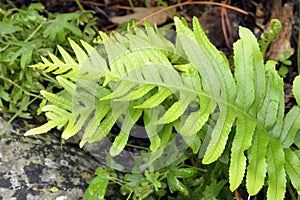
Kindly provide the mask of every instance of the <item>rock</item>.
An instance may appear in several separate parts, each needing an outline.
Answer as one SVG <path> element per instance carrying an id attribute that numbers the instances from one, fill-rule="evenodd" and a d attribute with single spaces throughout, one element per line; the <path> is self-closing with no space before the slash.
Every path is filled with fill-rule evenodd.
<path id="1" fill-rule="evenodd" d="M 97 160 L 85 152 L 76 145 L 66 144 L 61 147 L 60 141 L 51 133 L 29 137 L 23 136 L 25 130 L 21 126 L 16 124 L 10 127 L 0 138 L 0 200 L 38 200 L 42 199 L 47 200 L 73 200 L 82 199 L 89 182 L 92 178 L 95 170 L 100 164 Z M 0 129 L 4 123 L 0 121 Z M 117 192 L 113 192 L 115 196 Z"/>

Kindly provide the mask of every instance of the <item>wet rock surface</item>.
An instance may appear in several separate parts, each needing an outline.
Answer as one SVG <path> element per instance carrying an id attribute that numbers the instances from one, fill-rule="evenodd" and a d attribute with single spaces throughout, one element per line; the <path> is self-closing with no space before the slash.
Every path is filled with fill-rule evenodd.
<path id="1" fill-rule="evenodd" d="M 69 144 L 61 146 L 60 142 L 52 133 L 30 137 L 23 137 L 25 131 L 17 125 L 12 125 L 0 137 L 0 200 L 29 200 L 42 199 L 46 200 L 50 199 L 61 200 L 69 200 L 82 199 L 89 182 L 92 179 L 95 169 L 101 164 L 91 156 L 77 147 L 77 145 L 73 146 Z M 108 195 L 113 194 L 115 196 L 116 192 L 108 191 Z M 0 117 L 0 129 L 4 122 Z M 112 196 L 107 199 L 119 199 Z"/>

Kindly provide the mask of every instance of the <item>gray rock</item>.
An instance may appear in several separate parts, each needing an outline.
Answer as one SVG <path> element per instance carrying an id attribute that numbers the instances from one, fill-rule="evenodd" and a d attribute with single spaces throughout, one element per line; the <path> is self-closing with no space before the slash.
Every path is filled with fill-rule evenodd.
<path id="1" fill-rule="evenodd" d="M 96 159 L 78 147 L 78 145 L 66 144 L 61 146 L 59 139 L 50 133 L 31 137 L 26 137 L 22 135 L 26 132 L 20 124 L 15 124 L 7 129 L 7 131 L 0 136 L 0 200 L 33 200 L 37 199 L 52 200 L 69 200 L 82 199 L 89 182 L 92 178 L 95 170 L 100 164 Z M 0 119 L 0 130 L 4 122 Z M 107 192 L 116 195 L 116 192 L 111 192 Z M 118 199 L 111 196 L 109 199 Z"/>

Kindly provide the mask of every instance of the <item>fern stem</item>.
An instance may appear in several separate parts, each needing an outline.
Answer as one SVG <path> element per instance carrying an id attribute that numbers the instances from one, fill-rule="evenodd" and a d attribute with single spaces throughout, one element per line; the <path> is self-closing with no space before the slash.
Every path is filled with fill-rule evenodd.
<path id="1" fill-rule="evenodd" d="M 130 189 L 130 193 L 126 199 L 127 200 L 129 200 L 131 196 L 133 193 L 132 189 L 131 191 Z"/>
<path id="2" fill-rule="evenodd" d="M 126 183 L 127 182 L 121 179 L 110 176 L 109 175 L 108 179 L 113 182 L 120 185 L 121 186 L 125 185 Z"/>
<path id="3" fill-rule="evenodd" d="M 13 4 L 15 3 L 13 3 L 9 0 L 7 0 L 7 3 L 14 8 L 18 8 Z"/>
<path id="4" fill-rule="evenodd" d="M 134 4 L 133 4 L 132 0 L 130 0 L 128 1 L 133 12 L 135 12 Z"/>
<path id="5" fill-rule="evenodd" d="M 85 10 L 79 0 L 75 0 L 76 3 L 79 8 L 83 13 Z"/>
<path id="6" fill-rule="evenodd" d="M 26 95 L 31 96 L 37 98 L 41 98 L 42 100 L 42 97 L 38 95 L 31 93 L 25 90 L 23 89 L 25 88 L 23 88 L 19 85 L 13 81 L 1 75 L 0 74 L 0 79 L 2 79 L 9 82 L 10 83 L 22 90 Z"/>
<path id="7" fill-rule="evenodd" d="M 136 148 L 138 149 L 149 150 L 148 148 L 140 146 L 130 144 L 126 144 L 126 146 Z"/>
<path id="8" fill-rule="evenodd" d="M 31 38 L 33 38 L 36 33 L 37 31 L 38 33 L 39 29 L 43 26 L 46 21 L 45 17 L 44 20 L 35 30 L 34 30 L 24 42 L 28 42 Z"/>
<path id="9" fill-rule="evenodd" d="M 38 97 L 33 98 L 35 99 L 33 99 L 22 107 L 21 108 L 21 109 L 16 112 L 4 126 L 4 127 L 0 129 L 0 137 L 8 127 L 13 121 L 13 120 L 21 114 L 23 110 L 31 104 L 37 99 L 38 99 Z M 40 98 L 42 97 L 39 97 L 39 99 Z"/>

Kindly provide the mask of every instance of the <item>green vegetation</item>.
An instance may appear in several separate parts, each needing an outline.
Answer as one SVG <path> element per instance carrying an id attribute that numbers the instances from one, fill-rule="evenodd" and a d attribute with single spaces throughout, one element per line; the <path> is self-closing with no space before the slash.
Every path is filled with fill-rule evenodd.
<path id="1" fill-rule="evenodd" d="M 278 72 L 281 76 L 281 77 L 285 78 L 286 76 L 289 71 L 288 67 L 292 65 L 292 61 L 290 60 L 289 60 L 292 55 L 292 52 L 285 50 L 282 55 L 278 58 L 279 63 L 279 67 Z"/>
<path id="2" fill-rule="evenodd" d="M 62 130 L 62 139 L 66 140 L 76 135 L 80 136 L 80 147 L 106 139 L 111 142 L 105 159 L 108 168 L 98 167 L 83 199 L 103 199 L 109 183 L 119 184 L 121 192 L 129 199 L 159 199 L 167 195 L 171 199 L 232 199 L 234 190 L 244 190 L 251 196 L 257 195 L 263 189 L 268 200 L 283 199 L 287 192 L 293 198 L 300 193 L 300 139 L 299 135 L 300 123 L 300 107 L 295 105 L 285 114 L 285 109 L 283 80 L 276 69 L 276 62 L 271 60 L 264 62 L 264 55 L 269 44 L 279 31 L 281 26 L 275 19 L 274 26 L 258 41 L 250 30 L 240 27 L 239 32 L 240 39 L 234 43 L 233 67 L 230 67 L 228 59 L 208 40 L 197 19 L 193 17 L 193 31 L 189 28 L 186 21 L 175 17 L 176 37 L 175 45 L 164 37 L 164 32 L 146 23 L 145 28 L 134 26 L 122 34 L 114 32 L 110 35 L 100 32 L 93 46 L 91 42 L 95 33 L 91 12 L 63 14 L 48 14 L 47 18 L 41 14 L 45 12 L 41 4 L 33 4 L 24 10 L 14 9 L 6 11 L 0 9 L 1 43 L 0 57 L 2 86 L 0 88 L 1 106 L 5 111 L 15 113 L 25 108 L 39 92 L 43 100 L 39 108 L 47 117 L 47 123 L 24 133 L 30 135 L 46 133 L 54 128 Z M 138 124 L 142 124 L 150 146 L 135 146 L 138 150 L 131 167 L 118 163 L 117 157 L 133 146 L 128 143 L 131 132 Z M 299 75 L 294 82 L 293 92 L 298 105 L 300 105 L 300 80 Z M 287 53 L 281 60 L 282 64 L 289 65 Z M 119 132 L 113 130 L 114 125 L 121 127 Z M 116 170 L 124 172 L 121 177 Z M 23 117 L 31 117 L 23 113 Z"/>
<path id="3" fill-rule="evenodd" d="M 39 94 L 39 91 L 44 89 L 51 90 L 53 79 L 42 72 L 34 69 L 28 68 L 29 65 L 39 62 L 42 56 L 46 55 L 50 52 L 56 54 L 58 44 L 67 49 L 71 48 L 65 38 L 69 37 L 76 41 L 83 38 L 87 41 L 91 41 L 97 32 L 94 29 L 95 22 L 92 18 L 92 13 L 88 11 L 82 13 L 54 14 L 46 12 L 42 4 L 32 4 L 28 7 L 23 9 L 13 8 L 6 10 L 0 7 L 0 42 L 1 46 L 0 51 L 0 66 L 1 73 L 0 78 L 1 82 L 0 91 L 0 107 L 6 112 L 15 113 L 21 110 L 26 111 L 32 96 L 35 97 Z M 29 113 L 24 112 L 19 115 L 27 118 L 31 117 Z M 83 26 L 83 31 L 78 27 Z"/>
<path id="4" fill-rule="evenodd" d="M 147 162 L 150 171 L 160 169 L 161 156 L 170 150 L 168 145 L 175 137 L 176 133 L 180 135 L 193 153 L 202 157 L 202 164 L 211 164 L 220 159 L 223 152 L 230 152 L 230 157 L 225 164 L 229 166 L 229 183 L 231 192 L 239 188 L 245 176 L 245 187 L 250 195 L 256 195 L 265 184 L 266 176 L 268 188 L 267 195 L 269 199 L 284 199 L 287 177 L 299 192 L 299 175 L 295 172 L 299 171 L 300 162 L 296 152 L 292 147 L 295 135 L 300 127 L 300 107 L 294 107 L 284 116 L 284 103 L 283 82 L 275 68 L 276 62 L 270 61 L 264 62 L 261 50 L 255 37 L 248 29 L 240 27 L 239 33 L 240 38 L 234 45 L 234 74 L 231 73 L 227 58 L 210 43 L 195 17 L 193 21 L 194 32 L 188 28 L 185 21 L 175 18 L 177 37 L 175 45 L 161 35 L 159 31 L 147 25 L 145 31 L 137 27 L 123 35 L 116 33 L 110 36 L 101 33 L 98 41 L 102 47 L 100 51 L 82 41 L 83 48 L 70 39 L 70 43 L 76 56 L 75 61 L 63 48 L 59 48 L 63 61 L 51 54 L 51 61 L 45 59 L 34 67 L 58 75 L 57 79 L 63 90 L 58 93 L 44 91 L 40 92 L 48 102 L 42 107 L 49 121 L 40 127 L 28 131 L 26 135 L 45 133 L 54 127 L 63 128 L 62 138 L 67 139 L 76 134 L 86 125 L 80 144 L 81 148 L 86 142 L 92 143 L 108 137 L 113 126 L 118 120 L 122 123 L 120 131 L 115 138 L 110 149 L 110 156 L 114 157 L 121 153 L 126 146 L 130 131 L 138 120 L 142 119 L 151 144 L 146 154 L 141 155 Z M 187 187 L 172 174 L 172 170 L 166 170 L 167 182 L 170 192 L 178 191 L 183 195 L 189 195 Z M 157 191 L 163 184 L 158 184 L 157 180 L 163 180 L 164 175 L 154 173 L 156 178 L 148 178 L 146 172 L 144 178 Z M 197 105 L 198 109 L 189 109 Z M 233 138 L 227 138 L 231 133 Z M 90 188 L 90 195 L 94 194 Z"/>

